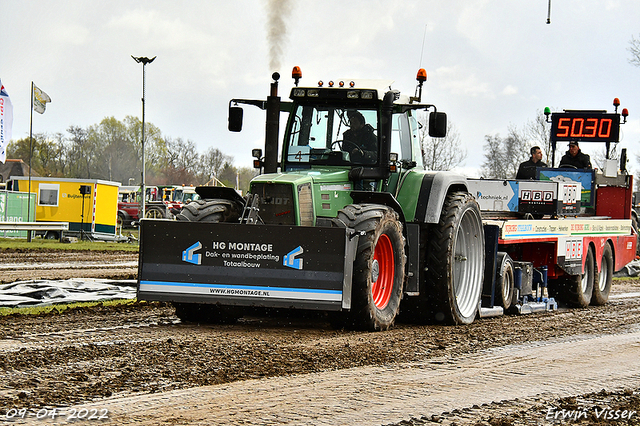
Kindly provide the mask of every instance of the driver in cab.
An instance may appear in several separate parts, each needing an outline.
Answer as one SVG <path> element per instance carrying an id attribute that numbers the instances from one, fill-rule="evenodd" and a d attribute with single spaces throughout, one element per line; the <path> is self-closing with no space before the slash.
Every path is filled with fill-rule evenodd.
<path id="1" fill-rule="evenodd" d="M 343 136 L 344 142 L 344 150 L 349 152 L 353 161 L 368 164 L 375 164 L 377 159 L 377 139 L 373 128 L 370 124 L 366 124 L 364 116 L 359 111 L 351 110 L 347 112 L 350 128 L 344 132 Z"/>

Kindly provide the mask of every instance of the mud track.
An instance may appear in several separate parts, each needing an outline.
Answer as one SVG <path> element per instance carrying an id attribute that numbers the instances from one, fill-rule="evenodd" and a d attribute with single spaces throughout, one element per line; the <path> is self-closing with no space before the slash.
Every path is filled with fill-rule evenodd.
<path id="1" fill-rule="evenodd" d="M 360 396 L 350 386 L 360 386 L 374 406 L 378 397 L 383 415 L 373 417 L 363 404 L 361 420 L 349 424 L 391 424 L 404 425 L 447 424 L 470 425 L 551 424 L 544 416 L 549 406 L 593 412 L 593 407 L 609 407 L 640 411 L 639 382 L 632 372 L 625 376 L 628 361 L 613 369 L 619 377 L 610 387 L 605 379 L 586 379 L 584 385 L 544 387 L 563 380 L 561 373 L 540 374 L 540 393 L 531 383 L 536 371 L 542 372 L 554 362 L 548 359 L 521 361 L 519 352 L 542 346 L 551 352 L 551 359 L 559 346 L 544 346 L 548 343 L 580 346 L 582 351 L 571 370 L 591 378 L 582 360 L 612 344 L 606 336 L 630 336 L 632 349 L 640 323 L 640 284 L 636 280 L 616 281 L 609 305 L 525 316 L 509 316 L 480 320 L 471 325 L 458 327 L 399 325 L 384 333 L 360 333 L 331 329 L 322 315 L 301 315 L 245 318 L 239 324 L 222 326 L 181 324 L 170 305 L 146 303 L 110 308 L 101 306 L 36 317 L 14 316 L 0 318 L 0 423 L 11 420 L 11 424 L 43 424 L 51 422 L 34 418 L 38 411 L 86 404 L 109 410 L 111 424 L 214 424 L 262 424 L 348 424 L 338 419 L 357 419 L 357 410 L 349 417 L 339 417 L 350 410 L 344 405 Z M 494 362 L 489 360 L 479 367 L 469 364 L 495 350 L 508 350 L 514 361 L 522 362 L 508 380 L 489 380 L 486 386 L 472 392 L 465 382 L 483 379 Z M 392 393 L 418 376 L 400 376 L 416 366 L 426 366 L 438 374 L 462 372 L 471 376 L 435 388 L 431 379 L 423 379 L 398 395 Z M 120 254 L 131 261 L 132 254 L 81 253 L 57 260 L 74 263 L 88 275 L 92 269 L 87 262 L 121 262 Z M 29 278 L 69 278 L 78 268 L 30 269 Z M 343 388 L 341 405 L 330 399 L 324 401 L 332 416 L 309 404 L 295 405 L 299 400 L 333 398 Z M 11 257 L 42 263 L 52 254 L 1 253 L 2 265 Z M 455 389 L 456 399 L 449 401 L 435 398 L 442 387 Z M 250 413 L 249 407 L 258 403 L 251 395 L 272 405 Z M 111 267 L 94 272 L 101 278 L 114 278 Z M 592 416 L 579 424 L 612 424 Z M 640 424 L 638 415 L 614 424 Z M 621 346 L 615 352 L 625 357 L 628 346 Z M 229 403 L 211 402 L 225 394 Z M 34 414 L 18 418 L 16 409 Z M 383 379 L 395 371 L 398 381 Z M 395 400 L 387 411 L 383 400 Z M 247 402 L 245 410 L 233 401 Z M 56 423 L 65 424 L 66 418 L 56 418 Z M 369 376 L 380 381 L 368 385 Z M 504 371 L 511 363 L 501 360 Z"/>
<path id="2" fill-rule="evenodd" d="M 108 279 L 135 279 L 137 275 L 137 269 L 138 253 L 129 251 L 118 251 L 108 250 L 98 251 L 94 250 L 78 251 L 14 250 L 3 249 L 0 253 L 0 283 L 10 283 L 15 281 L 39 279 L 103 278 Z"/>

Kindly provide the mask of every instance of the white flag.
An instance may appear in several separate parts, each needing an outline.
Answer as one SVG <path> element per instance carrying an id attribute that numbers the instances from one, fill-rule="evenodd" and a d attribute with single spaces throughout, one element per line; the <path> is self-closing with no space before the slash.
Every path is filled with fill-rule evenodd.
<path id="1" fill-rule="evenodd" d="M 12 131 L 13 109 L 11 101 L 8 94 L 5 89 L 0 80 L 0 162 L 4 164 L 6 159 L 6 147 L 12 136 Z"/>
<path id="2" fill-rule="evenodd" d="M 46 107 L 46 103 L 51 102 L 51 98 L 34 84 L 33 101 L 33 107 L 35 111 L 41 114 L 45 112 Z"/>

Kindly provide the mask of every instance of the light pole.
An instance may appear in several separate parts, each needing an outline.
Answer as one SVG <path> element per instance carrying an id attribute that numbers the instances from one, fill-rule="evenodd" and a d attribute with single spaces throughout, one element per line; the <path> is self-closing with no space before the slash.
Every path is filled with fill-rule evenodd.
<path id="1" fill-rule="evenodd" d="M 141 195 L 141 212 L 139 216 L 140 220 L 145 217 L 146 182 L 145 163 L 145 73 L 145 66 L 150 63 L 154 61 L 157 55 L 150 59 L 146 57 L 131 57 L 138 63 L 143 63 L 143 84 L 142 107 L 142 124 L 141 147 L 141 153 L 142 167 L 141 178 L 142 182 L 141 187 L 142 192 Z"/>

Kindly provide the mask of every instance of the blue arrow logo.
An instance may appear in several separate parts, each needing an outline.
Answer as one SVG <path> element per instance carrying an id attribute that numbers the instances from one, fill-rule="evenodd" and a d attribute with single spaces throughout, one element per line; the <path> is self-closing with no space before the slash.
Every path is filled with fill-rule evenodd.
<path id="1" fill-rule="evenodd" d="M 194 254 L 194 252 L 202 248 L 202 244 L 199 241 L 194 244 L 182 252 L 182 259 L 183 261 L 197 265 L 201 265 L 201 254 Z"/>
<path id="2" fill-rule="evenodd" d="M 285 255 L 283 261 L 283 265 L 294 269 L 303 270 L 303 259 L 297 259 L 296 257 L 304 252 L 303 247 L 299 246 L 293 250 Z"/>

